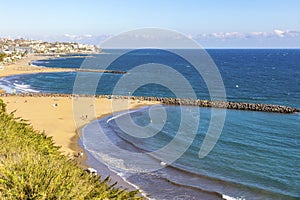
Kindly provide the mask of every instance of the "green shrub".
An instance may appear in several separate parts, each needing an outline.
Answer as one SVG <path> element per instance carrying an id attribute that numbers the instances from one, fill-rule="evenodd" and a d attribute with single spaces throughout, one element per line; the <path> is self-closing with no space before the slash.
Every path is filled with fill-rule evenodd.
<path id="1" fill-rule="evenodd" d="M 128 192 L 115 187 L 116 184 L 110 185 L 108 178 L 101 182 L 100 177 L 90 175 L 85 172 L 78 166 L 74 160 L 68 159 L 59 152 L 59 148 L 54 145 L 53 140 L 42 133 L 36 131 L 25 121 L 19 118 L 15 118 L 13 113 L 6 114 L 6 106 L 0 98 L 0 199 L 16 200 L 31 199 L 39 200 L 42 199 L 115 199 L 144 199 L 139 196 L 137 191 Z"/>
<path id="2" fill-rule="evenodd" d="M 3 61 L 6 56 L 6 54 L 5 53 L 1 53 L 0 51 L 0 62 L 4 62 Z"/>

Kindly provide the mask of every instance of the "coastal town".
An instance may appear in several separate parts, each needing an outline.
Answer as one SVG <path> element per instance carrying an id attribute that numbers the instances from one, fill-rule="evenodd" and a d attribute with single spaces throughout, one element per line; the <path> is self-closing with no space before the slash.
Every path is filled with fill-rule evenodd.
<path id="1" fill-rule="evenodd" d="M 85 54 L 100 53 L 101 49 L 95 45 L 82 44 L 73 42 L 47 42 L 39 40 L 32 40 L 20 38 L 21 39 L 0 38 L 0 65 L 8 65 L 14 63 L 22 58 L 26 57 L 30 54 L 41 55 L 54 55 L 52 56 L 63 54 Z"/>

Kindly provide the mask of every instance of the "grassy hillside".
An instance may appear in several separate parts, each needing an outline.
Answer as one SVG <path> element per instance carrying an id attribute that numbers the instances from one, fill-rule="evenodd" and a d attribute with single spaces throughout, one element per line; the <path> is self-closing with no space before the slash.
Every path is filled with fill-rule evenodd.
<path id="1" fill-rule="evenodd" d="M 25 121 L 14 117 L 13 113 L 9 114 L 6 113 L 5 105 L 0 98 L 0 199 L 11 199 L 15 200 L 32 199 L 98 199 L 142 199 L 137 196 L 137 192 L 129 192 L 113 187 L 116 185 L 108 185 L 108 179 L 102 182 L 99 178 L 88 174 L 76 165 L 75 162 L 60 154 L 59 148 L 54 145 L 52 139 L 36 131 Z"/>

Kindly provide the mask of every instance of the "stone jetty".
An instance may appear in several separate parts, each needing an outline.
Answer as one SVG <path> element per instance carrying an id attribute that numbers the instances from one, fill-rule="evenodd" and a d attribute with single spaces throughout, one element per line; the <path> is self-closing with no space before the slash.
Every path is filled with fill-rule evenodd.
<path id="1" fill-rule="evenodd" d="M 237 102 L 219 101 L 215 101 L 195 99 L 172 98 L 160 97 L 134 96 L 127 96 L 105 95 L 93 95 L 92 97 L 100 97 L 104 98 L 113 99 L 128 99 L 146 101 L 157 101 L 167 105 L 176 105 L 195 106 L 211 108 L 233 109 L 237 110 L 254 111 L 266 112 L 283 113 L 295 113 L 300 112 L 299 109 L 287 106 L 268 104 L 253 103 Z M 3 96 L 28 96 L 35 97 L 33 96 L 40 97 L 91 97 L 90 95 L 63 94 L 41 93 L 22 93 L 16 94 L 0 93 L 0 97 Z"/>
<path id="2" fill-rule="evenodd" d="M 152 97 L 139 97 L 131 96 L 126 98 L 153 101 L 158 101 L 162 103 L 162 104 L 171 105 L 180 105 L 193 106 L 206 107 L 215 108 L 232 109 L 239 110 L 256 111 L 267 112 L 286 113 L 293 113 L 300 112 L 300 110 L 299 109 L 287 106 L 276 105 L 268 104 L 250 103 L 238 102 L 218 101 L 214 101 L 195 99 L 188 99 L 174 98 Z"/>
<path id="3" fill-rule="evenodd" d="M 74 69 L 74 71 L 79 72 L 93 72 L 104 73 L 119 74 L 126 74 L 128 73 L 124 71 L 112 70 L 105 70 L 89 69 Z"/>

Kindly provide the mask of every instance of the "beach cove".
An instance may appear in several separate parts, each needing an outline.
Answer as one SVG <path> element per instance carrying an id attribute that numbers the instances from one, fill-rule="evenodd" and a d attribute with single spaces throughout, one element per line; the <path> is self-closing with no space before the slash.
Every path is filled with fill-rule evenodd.
<path id="1" fill-rule="evenodd" d="M 140 103 L 144 101 L 155 101 L 163 105 L 170 117 L 168 127 L 159 134 L 155 140 L 138 140 L 130 138 L 120 131 L 114 123 L 115 116 L 110 116 L 111 112 L 106 112 L 102 115 L 83 112 L 75 117 L 76 122 L 83 122 L 77 127 L 86 126 L 84 135 L 92 133 L 92 137 L 85 141 L 84 148 L 89 156 L 89 151 L 100 153 L 104 151 L 92 147 L 101 147 L 108 149 L 105 144 L 101 144 L 101 138 L 93 127 L 92 119 L 96 119 L 103 127 L 107 127 L 105 131 L 112 141 L 118 141 L 119 135 L 123 140 L 124 146 L 134 143 L 139 151 L 152 151 L 158 149 L 172 138 L 176 132 L 181 107 L 185 108 L 191 120 L 197 115 L 197 106 L 201 107 L 201 125 L 195 141 L 184 157 L 166 168 L 161 172 L 148 175 L 144 174 L 128 177 L 126 170 L 117 172 L 129 182 L 134 184 L 152 196 L 158 199 L 189 194 L 192 199 L 200 193 L 223 196 L 219 194 L 241 197 L 246 196 L 259 200 L 262 196 L 266 199 L 286 198 L 291 199 L 297 195 L 294 185 L 289 184 L 287 190 L 282 187 L 287 179 L 281 174 L 297 173 L 296 164 L 297 150 L 292 156 L 288 152 L 293 151 L 297 135 L 299 110 L 297 88 L 285 74 L 294 73 L 297 64 L 287 63 L 291 68 L 282 73 L 281 65 L 267 62 L 263 69 L 258 62 L 251 61 L 261 75 L 268 78 L 262 79 L 251 76 L 252 68 L 232 68 L 229 74 L 225 69 L 228 64 L 222 64 L 231 54 L 237 53 L 242 59 L 250 54 L 258 56 L 264 53 L 274 55 L 279 53 L 283 57 L 287 52 L 272 50 L 253 50 L 233 52 L 221 50 L 212 53 L 224 56 L 219 60 L 230 102 L 213 102 L 206 100 L 177 99 L 169 96 L 164 90 L 148 89 L 130 97 L 104 94 L 110 94 L 111 87 L 104 88 L 103 93 L 97 90 L 96 95 L 81 95 L 82 99 L 89 98 L 95 101 L 95 112 L 103 103 L 120 102 L 116 104 L 136 102 Z M 17 103 L 27 104 L 32 98 L 43 99 L 50 98 L 43 101 L 46 108 L 58 112 L 53 112 L 57 117 L 55 122 L 61 125 L 62 118 L 73 118 L 58 114 L 61 107 L 67 108 L 71 101 L 76 102 L 76 95 L 71 95 L 72 91 L 71 84 L 77 73 L 69 72 L 48 74 L 44 73 L 12 77 L 5 80 L 13 83 L 23 84 L 40 91 L 40 93 L 32 94 L 16 94 Z M 203 140 L 210 117 L 211 108 L 228 108 L 225 127 L 218 143 L 208 158 L 201 160 L 196 156 L 199 143 Z M 137 110 L 132 110 L 130 116 L 139 124 L 149 124 L 148 114 L 150 109 L 142 106 Z M 70 63 L 81 63 L 79 58 L 67 58 L 70 60 L 50 60 L 38 62 L 42 67 L 44 63 L 50 67 L 58 67 Z M 54 82 L 63 89 L 58 91 L 50 81 L 45 84 L 51 91 L 38 88 L 49 77 L 54 78 L 58 81 L 66 77 L 71 79 L 65 83 Z M 271 188 L 265 184 L 264 176 L 259 175 L 264 173 L 269 181 L 276 189 Z M 246 170 L 255 171 L 251 176 L 247 173 L 243 176 L 236 176 Z M 95 162 L 87 161 L 92 166 L 98 166 L 101 161 L 96 158 Z M 106 74 L 106 78 L 118 79 L 120 75 Z M 243 66 L 243 59 L 239 64 L 234 59 L 230 65 Z M 14 104 L 13 99 L 6 100 L 9 108 Z M 240 74 L 245 74 L 245 69 L 251 78 L 246 79 Z M 76 155 L 81 149 L 75 150 L 71 148 L 71 154 Z M 177 66 L 179 70 L 183 68 L 186 73 L 190 67 Z M 297 55 L 298 51 L 288 51 L 290 56 Z M 13 94 L 5 94 L 3 98 L 14 98 Z M 111 81 L 102 81 L 110 87 Z M 280 179 L 280 183 L 274 180 L 274 176 Z M 250 110 L 267 112 L 246 112 Z M 72 143 L 79 142 L 77 137 Z M 105 117 L 98 120 L 98 116 Z M 264 73 L 271 70 L 273 73 Z M 272 171 L 271 177 L 267 174 Z M 215 192 L 211 194 L 212 187 Z M 231 80 L 234 73 L 234 81 Z M 116 116 L 122 120 L 122 116 Z M 137 160 L 141 164 L 143 160 Z M 117 166 L 118 162 L 111 167 Z M 173 183 L 177 184 L 176 189 Z M 262 157 L 267 160 L 262 161 Z"/>
<path id="2" fill-rule="evenodd" d="M 78 140 L 80 136 L 81 128 L 92 121 L 112 114 L 112 101 L 116 101 L 113 103 L 120 103 L 120 105 L 124 105 L 124 107 L 119 107 L 116 111 L 135 109 L 156 104 L 160 102 L 133 100 L 119 99 L 95 98 L 95 116 L 85 116 L 84 110 L 81 116 L 77 116 L 80 124 L 79 127 L 76 126 L 73 111 L 72 95 L 58 95 L 46 94 L 41 96 L 37 95 L 8 95 L 0 88 L 1 98 L 7 105 L 7 113 L 15 112 L 15 116 L 28 121 L 36 131 L 44 132 L 47 136 L 52 138 L 56 146 L 59 146 L 61 153 L 73 159 L 75 158 L 80 166 L 84 169 L 89 167 L 86 163 L 87 156 L 85 155 L 78 157 L 78 155 L 85 151 L 79 146 Z M 74 71 L 77 69 L 56 68 L 52 68 L 30 65 L 35 60 L 51 59 L 53 56 L 43 56 L 29 55 L 29 56 L 18 61 L 16 63 L 5 66 L 0 71 L 0 78 L 15 75 L 54 72 L 69 72 Z M 136 188 L 125 182 L 120 178 L 107 170 L 105 166 L 103 165 L 101 170 L 105 171 L 107 175 L 111 176 L 112 182 L 110 183 L 118 182 L 118 187 L 123 188 L 127 188 L 131 190 L 136 190 Z"/>
<path id="3" fill-rule="evenodd" d="M 31 54 L 32 55 L 28 55 L 26 58 L 22 58 L 21 60 L 16 61 L 16 63 L 4 66 L 0 70 L 0 77 L 2 77 L 20 74 L 26 74 L 52 72 L 63 72 L 72 71 L 72 69 L 58 68 L 49 68 L 31 65 L 32 61 L 37 60 L 44 60 L 53 58 L 53 56 L 43 56 Z"/>
<path id="4" fill-rule="evenodd" d="M 21 95 L 5 96 L 0 97 L 7 105 L 7 111 L 11 112 L 15 111 L 15 115 L 29 121 L 28 122 L 38 131 L 45 131 L 45 135 L 52 137 L 56 145 L 61 146 L 61 151 L 66 155 L 74 155 L 80 151 L 78 144 L 79 137 L 77 134 L 77 129 L 74 120 L 82 121 L 81 127 L 96 119 L 105 117 L 112 114 L 112 101 L 121 105 L 125 105 L 124 101 L 127 106 L 114 111 L 119 111 L 135 109 L 160 103 L 159 102 L 149 101 L 132 100 L 129 102 L 125 99 L 114 99 L 114 100 L 106 98 L 95 98 L 95 116 L 89 116 L 83 119 L 82 116 L 86 116 L 84 112 L 76 120 L 74 117 L 72 104 L 73 98 L 70 94 L 63 97 L 59 97 L 50 94 L 45 96 L 25 96 Z"/>

